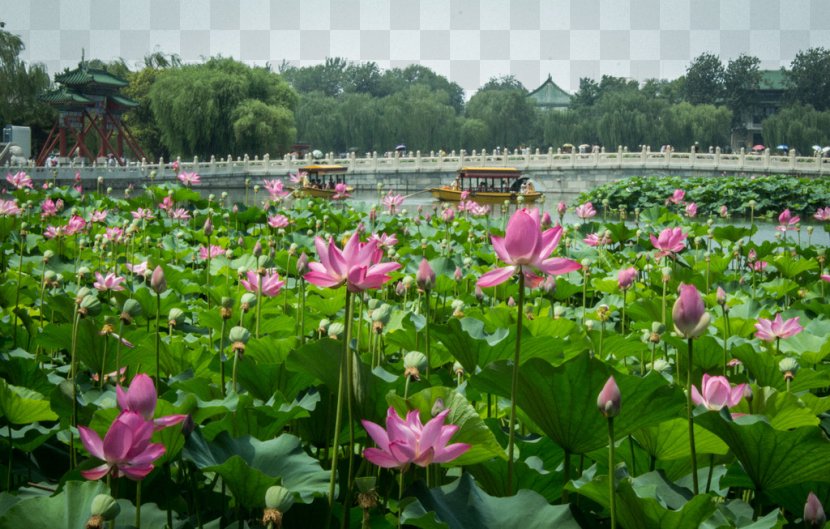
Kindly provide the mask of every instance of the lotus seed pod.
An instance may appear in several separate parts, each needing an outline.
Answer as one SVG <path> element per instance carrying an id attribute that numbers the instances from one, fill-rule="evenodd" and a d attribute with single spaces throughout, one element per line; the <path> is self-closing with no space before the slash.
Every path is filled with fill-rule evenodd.
<path id="1" fill-rule="evenodd" d="M 45 263 L 52 259 L 54 256 L 54 252 L 51 250 L 46 250 L 43 254 L 43 262 Z"/>
<path id="2" fill-rule="evenodd" d="M 799 368 L 799 364 L 795 358 L 788 357 L 783 359 L 779 363 L 779 369 L 783 374 L 785 379 L 789 378 L 791 380 L 797 372 Z"/>
<path id="3" fill-rule="evenodd" d="M 328 328 L 331 324 L 330 320 L 323 318 L 325 319 L 321 319 L 318 325 L 318 330 L 321 332 L 326 332 Z"/>
<path id="4" fill-rule="evenodd" d="M 427 366 L 427 359 L 425 355 L 418 351 L 410 351 L 403 357 L 404 373 L 404 377 L 411 377 L 419 381 L 421 371 L 425 370 Z"/>
<path id="5" fill-rule="evenodd" d="M 463 376 L 465 371 L 461 363 L 457 361 L 455 361 L 452 367 L 453 371 L 456 375 L 457 376 Z"/>
<path id="6" fill-rule="evenodd" d="M 142 311 L 141 305 L 137 300 L 133 299 L 129 299 L 125 301 L 122 309 L 122 313 L 128 314 L 133 317 L 140 315 Z"/>
<path id="7" fill-rule="evenodd" d="M 92 516 L 100 516 L 107 521 L 115 519 L 121 511 L 120 506 L 112 496 L 105 494 L 98 494 L 92 501 L 90 512 Z"/>
<path id="8" fill-rule="evenodd" d="M 335 322 L 328 326 L 327 332 L 329 337 L 333 339 L 337 339 L 342 336 L 345 330 L 344 324 L 340 322 Z"/>
<path id="9" fill-rule="evenodd" d="M 275 509 L 283 513 L 287 512 L 290 509 L 294 502 L 294 497 L 290 491 L 286 488 L 281 486 L 271 486 L 266 490 L 265 499 L 266 508 Z"/>
<path id="10" fill-rule="evenodd" d="M 368 310 L 372 311 L 378 307 L 381 303 L 381 301 L 377 299 L 373 298 L 371 298 L 366 302 Z"/>
<path id="11" fill-rule="evenodd" d="M 86 295 L 82 300 L 78 312 L 83 316 L 95 316 L 100 312 L 101 308 L 101 304 L 97 297 L 93 295 Z"/>
<path id="12" fill-rule="evenodd" d="M 77 291 L 76 295 L 76 299 L 78 304 L 80 304 L 84 298 L 90 295 L 94 295 L 92 290 L 88 287 L 82 287 Z"/>
<path id="13" fill-rule="evenodd" d="M 58 275 L 55 271 L 51 270 L 48 270 L 44 272 L 44 279 L 45 283 L 50 284 L 51 284 L 57 281 Z"/>
<path id="14" fill-rule="evenodd" d="M 652 369 L 659 372 L 667 372 L 671 370 L 671 366 L 670 363 L 663 359 L 656 359 L 652 365 Z"/>
<path id="15" fill-rule="evenodd" d="M 251 292 L 247 292 L 242 295 L 240 302 L 243 310 L 246 311 L 256 306 L 257 302 L 257 295 Z"/>
<path id="16" fill-rule="evenodd" d="M 229 341 L 234 342 L 240 342 L 243 344 L 247 343 L 250 338 L 250 332 L 246 328 L 239 326 L 235 326 L 230 329 L 228 337 Z"/>
<path id="17" fill-rule="evenodd" d="M 171 326 L 177 326 L 181 324 L 184 320 L 185 315 L 184 311 L 178 308 L 171 308 L 168 314 L 168 324 Z"/>
<path id="18" fill-rule="evenodd" d="M 392 307 L 387 304 L 383 304 L 373 311 L 372 316 L 372 321 L 383 323 L 384 325 L 388 323 L 391 316 L 392 311 Z"/>
<path id="19" fill-rule="evenodd" d="M 652 325 L 652 332 L 658 334 L 663 334 L 665 331 L 665 326 L 663 323 L 659 322 L 653 322 Z"/>
<path id="20" fill-rule="evenodd" d="M 564 315 L 566 311 L 565 307 L 564 307 L 560 305 L 556 305 L 553 310 L 555 319 L 561 319 Z"/>
<path id="21" fill-rule="evenodd" d="M 415 281 L 415 279 L 411 276 L 404 276 L 402 279 L 402 284 L 403 282 L 405 288 L 410 288 Z"/>
<path id="22" fill-rule="evenodd" d="M 81 278 L 88 276 L 90 274 L 90 270 L 87 266 L 82 266 L 78 268 L 77 273 L 78 277 Z"/>

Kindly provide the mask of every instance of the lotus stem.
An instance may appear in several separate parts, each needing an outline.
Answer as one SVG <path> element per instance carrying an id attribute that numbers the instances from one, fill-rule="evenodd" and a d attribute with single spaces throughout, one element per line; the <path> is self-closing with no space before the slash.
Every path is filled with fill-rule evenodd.
<path id="1" fill-rule="evenodd" d="M 137 480 L 136 485 L 136 506 L 135 525 L 137 529 L 141 529 L 141 488 L 142 482 Z"/>
<path id="2" fill-rule="evenodd" d="M 344 354 L 341 363 L 338 382 L 338 392 L 335 417 L 334 438 L 332 442 L 331 473 L 329 487 L 329 508 L 328 521 L 327 525 L 330 525 L 332 510 L 335 500 L 335 490 L 338 454 L 339 436 L 342 425 L 342 407 L 344 394 L 346 389 L 348 368 L 347 361 L 347 354 Z M 346 289 L 345 299 L 346 315 L 346 323 L 344 352 L 348 354 L 348 342 L 350 331 L 350 324 L 349 315 L 351 303 L 351 293 Z M 351 383 L 347 389 L 351 389 Z"/>
<path id="3" fill-rule="evenodd" d="M 569 482 L 571 478 L 571 454 L 570 450 L 566 449 L 564 450 L 563 473 L 563 487 L 561 496 L 561 500 L 562 504 L 567 504 L 569 500 L 569 494 L 566 487 Z"/>
<path id="4" fill-rule="evenodd" d="M 17 347 L 18 321 L 17 311 L 19 307 L 19 300 L 20 296 L 24 248 L 25 236 L 21 234 L 20 252 L 18 258 L 17 279 L 15 289 L 15 301 L 14 306 L 11 312 L 10 319 L 13 324 L 13 342 L 15 347 Z"/>
<path id="5" fill-rule="evenodd" d="M 255 332 L 255 336 L 258 340 L 260 336 L 260 328 L 261 308 L 263 299 L 262 294 L 262 275 L 257 272 L 257 296 L 256 313 Z"/>
<path id="6" fill-rule="evenodd" d="M 430 289 L 425 289 L 425 354 L 427 359 L 426 370 L 426 375 L 427 381 L 429 380 L 431 368 L 431 357 L 430 334 L 430 312 L 431 308 L 430 303 Z"/>
<path id="7" fill-rule="evenodd" d="M 220 337 L 219 358 L 220 377 L 221 385 L 221 393 L 224 398 L 226 392 L 225 369 L 224 354 L 225 340 L 225 336 L 226 324 L 227 320 L 223 316 L 222 320 Z"/>
<path id="8" fill-rule="evenodd" d="M 687 394 L 687 411 L 690 451 L 693 486 L 693 491 L 696 496 L 699 492 L 694 432 L 693 405 L 691 393 L 692 381 L 693 359 L 693 338 L 687 340 L 688 346 L 688 359 L 687 382 L 686 386 Z"/>
<path id="9" fill-rule="evenodd" d="M 155 378 L 156 388 L 160 388 L 160 318 L 160 294 L 157 294 L 156 297 L 157 301 L 156 306 L 156 322 L 155 345 L 156 369 L 156 374 Z"/>
<path id="10" fill-rule="evenodd" d="M 609 495 L 610 505 L 611 529 L 616 529 L 616 508 L 615 485 L 615 458 L 614 454 L 615 450 L 614 431 L 613 423 L 614 419 L 612 415 L 607 418 L 608 424 L 609 448 L 608 470 L 609 474 Z"/>
<path id="11" fill-rule="evenodd" d="M 509 422 L 508 455 L 507 488 L 508 495 L 513 495 L 514 452 L 515 438 L 516 412 L 516 397 L 518 388 L 519 374 L 519 368 L 521 345 L 521 337 L 523 324 L 524 286 L 524 275 L 522 270 L 519 270 L 519 288 L 517 306 L 517 332 L 513 363 L 511 390 L 511 404 Z"/>
<path id="12" fill-rule="evenodd" d="M 300 289 L 299 312 L 299 332 L 300 346 L 304 345 L 305 335 L 304 327 L 305 305 L 305 281 L 301 276 L 300 281 Z"/>

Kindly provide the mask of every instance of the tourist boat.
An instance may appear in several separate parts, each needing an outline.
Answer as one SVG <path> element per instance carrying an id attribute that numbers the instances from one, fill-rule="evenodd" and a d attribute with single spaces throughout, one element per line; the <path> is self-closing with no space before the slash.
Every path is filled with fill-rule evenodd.
<path id="1" fill-rule="evenodd" d="M 535 190 L 527 177 L 522 176 L 520 171 L 514 168 L 494 167 L 463 167 L 459 171 L 452 185 L 439 187 L 430 189 L 433 197 L 443 201 L 458 202 L 462 200 L 462 194 L 469 200 L 482 204 L 501 204 L 507 201 L 514 203 L 518 202 L 518 198 L 522 196 L 524 203 L 532 203 L 542 198 L 542 193 Z"/>
<path id="2" fill-rule="evenodd" d="M 298 168 L 301 175 L 304 173 L 303 181 L 300 186 L 294 189 L 296 192 L 305 196 L 332 199 L 336 193 L 335 186 L 338 184 L 345 184 L 345 175 L 348 170 L 348 166 L 328 164 L 314 164 Z M 353 191 L 353 187 L 347 186 L 345 191 L 349 192 Z"/>

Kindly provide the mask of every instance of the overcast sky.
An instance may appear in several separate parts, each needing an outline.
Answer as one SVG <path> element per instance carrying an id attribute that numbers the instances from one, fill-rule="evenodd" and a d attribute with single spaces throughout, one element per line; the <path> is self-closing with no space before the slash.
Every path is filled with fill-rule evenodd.
<path id="1" fill-rule="evenodd" d="M 147 52 L 177 53 L 186 63 L 219 53 L 253 64 L 278 66 L 283 60 L 298 65 L 316 64 L 333 55 L 356 61 L 374 61 L 384 68 L 420 63 L 460 84 L 469 94 L 493 76 L 513 74 L 531 91 L 550 75 L 565 91 L 576 91 L 580 77 L 598 78 L 604 74 L 642 79 L 650 78 L 675 78 L 683 73 L 690 60 L 705 51 L 717 54 L 725 61 L 745 52 L 761 58 L 763 69 L 786 67 L 798 51 L 817 46 L 830 47 L 830 0 L 0 0 L 0 20 L 6 21 L 6 29 L 20 35 L 26 44 L 23 60 L 45 63 L 52 73 L 77 66 L 83 48 L 87 57 L 108 61 L 120 57 L 137 66 Z"/>

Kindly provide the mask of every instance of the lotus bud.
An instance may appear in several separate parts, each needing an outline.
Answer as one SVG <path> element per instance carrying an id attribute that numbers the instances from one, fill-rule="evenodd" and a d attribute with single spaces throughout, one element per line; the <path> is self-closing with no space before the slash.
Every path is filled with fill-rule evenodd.
<path id="1" fill-rule="evenodd" d="M 783 359 L 779 362 L 779 369 L 783 374 L 784 378 L 788 381 L 792 381 L 799 368 L 799 365 L 796 359 L 788 357 Z"/>
<path id="2" fill-rule="evenodd" d="M 474 292 L 476 299 L 480 302 L 483 300 L 484 296 L 483 290 L 477 285 L 476 284 Z"/>
<path id="3" fill-rule="evenodd" d="M 612 418 L 619 415 L 621 406 L 621 396 L 619 388 L 616 383 L 612 375 L 607 381 L 598 396 L 597 401 L 597 405 L 600 412 L 607 418 Z"/>
<path id="4" fill-rule="evenodd" d="M 400 296 L 404 295 L 406 291 L 406 287 L 405 287 L 403 282 L 399 280 L 396 284 L 395 289 L 396 295 Z"/>
<path id="5" fill-rule="evenodd" d="M 421 371 L 426 369 L 427 365 L 427 359 L 425 355 L 418 351 L 411 351 L 405 355 L 403 359 L 404 371 L 404 376 L 413 378 L 416 380 L 420 380 L 420 375 Z"/>
<path id="6" fill-rule="evenodd" d="M 822 504 L 815 494 L 811 491 L 808 495 L 804 508 L 803 518 L 805 526 L 810 529 L 822 529 L 826 523 L 826 516 Z"/>
<path id="7" fill-rule="evenodd" d="M 344 324 L 340 322 L 334 322 L 328 326 L 327 332 L 329 337 L 336 340 L 344 334 L 345 328 Z"/>
<path id="8" fill-rule="evenodd" d="M 446 409 L 446 407 L 443 398 L 436 398 L 436 399 L 431 410 L 431 416 L 434 417 L 436 416 Z"/>
<path id="9" fill-rule="evenodd" d="M 681 284 L 680 289 L 680 294 L 674 305 L 672 312 L 672 317 L 674 324 L 675 331 L 682 337 L 689 339 L 696 338 L 704 334 L 709 324 L 711 317 L 706 311 L 704 303 L 698 290 L 694 285 L 686 284 Z"/>
<path id="10" fill-rule="evenodd" d="M 430 290 L 435 286 L 436 275 L 429 263 L 424 257 L 419 266 L 416 276 L 416 280 L 418 287 L 424 290 Z"/>
<path id="11" fill-rule="evenodd" d="M 552 226 L 552 220 L 550 215 L 548 212 L 544 212 L 541 218 L 540 224 L 543 229 L 546 229 Z"/>
<path id="12" fill-rule="evenodd" d="M 164 272 L 161 266 L 159 264 L 154 270 L 151 276 L 150 283 L 151 289 L 159 295 L 167 289 L 167 285 Z"/>
<path id="13" fill-rule="evenodd" d="M 507 301 L 507 306 L 509 307 L 513 307 L 517 304 L 512 296 L 510 296 Z"/>
<path id="14" fill-rule="evenodd" d="M 214 230 L 213 224 L 210 216 L 209 215 L 205 222 L 203 227 L 203 231 L 206 236 L 211 236 Z"/>
<path id="15" fill-rule="evenodd" d="M 134 317 L 138 316 L 142 311 L 141 305 L 134 299 L 129 299 L 125 301 L 121 311 L 120 320 L 126 325 L 131 324 Z"/>
<path id="16" fill-rule="evenodd" d="M 240 307 L 243 312 L 247 312 L 257 305 L 257 295 L 251 292 L 247 292 L 242 295 L 240 302 Z"/>
<path id="17" fill-rule="evenodd" d="M 261 242 L 257 241 L 254 246 L 253 249 L 253 255 L 258 258 L 262 255 L 263 248 Z"/>

